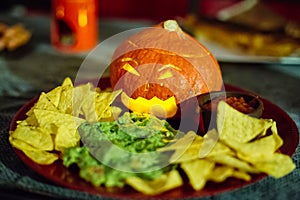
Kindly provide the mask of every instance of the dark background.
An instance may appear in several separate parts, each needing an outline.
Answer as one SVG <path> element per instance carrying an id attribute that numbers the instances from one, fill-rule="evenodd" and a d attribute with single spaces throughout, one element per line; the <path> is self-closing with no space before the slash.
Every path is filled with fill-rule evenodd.
<path id="1" fill-rule="evenodd" d="M 119 18 L 148 19 L 159 21 L 180 16 L 185 16 L 189 11 L 193 10 L 204 15 L 212 17 L 219 10 L 223 8 L 239 1 L 240 0 L 98 0 L 98 9 L 99 17 Z M 2 13 L 10 10 L 17 5 L 22 5 L 26 7 L 26 11 L 29 14 L 48 14 L 51 10 L 51 0 L 0 0 L 0 12 Z M 296 0 L 264 0 L 263 2 L 273 10 L 278 13 L 292 20 L 300 22 L 300 1 Z"/>

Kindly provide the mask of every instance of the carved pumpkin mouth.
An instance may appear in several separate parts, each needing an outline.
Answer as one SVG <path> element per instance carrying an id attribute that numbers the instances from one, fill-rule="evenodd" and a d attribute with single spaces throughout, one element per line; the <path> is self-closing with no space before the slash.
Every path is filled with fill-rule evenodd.
<path id="1" fill-rule="evenodd" d="M 150 99 L 147 99 L 140 96 L 135 99 L 130 97 L 124 92 L 122 92 L 121 95 L 121 100 L 124 105 L 129 109 L 134 112 L 147 113 L 153 114 L 158 117 L 167 118 L 173 117 L 176 113 L 178 109 L 176 102 L 175 96 L 170 97 L 166 100 L 162 100 L 155 96 Z"/>
<path id="2" fill-rule="evenodd" d="M 149 100 L 155 97 L 156 97 L 164 101 L 165 100 L 166 100 L 173 96 L 176 96 L 176 92 L 174 92 L 171 90 L 176 88 L 169 89 L 171 88 L 167 87 L 168 85 L 164 86 L 166 85 L 162 82 L 160 83 L 149 83 L 147 82 L 143 84 L 140 84 L 140 86 L 136 86 L 135 84 L 130 85 L 133 87 L 122 88 L 126 93 L 127 94 L 131 94 L 130 97 L 134 99 L 137 99 L 138 97 L 142 97 Z M 176 98 L 175 97 L 176 103 L 178 103 L 178 99 Z M 159 93 L 159 97 L 158 95 Z"/>

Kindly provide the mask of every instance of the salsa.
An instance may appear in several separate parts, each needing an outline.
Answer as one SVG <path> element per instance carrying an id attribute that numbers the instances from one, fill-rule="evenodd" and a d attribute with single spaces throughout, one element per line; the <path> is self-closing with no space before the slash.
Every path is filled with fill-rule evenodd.
<path id="1" fill-rule="evenodd" d="M 254 101 L 246 102 L 244 98 L 245 97 L 226 97 L 226 99 L 223 97 L 218 97 L 220 98 L 216 98 L 209 102 L 203 105 L 203 108 L 207 110 L 214 110 L 215 112 L 218 102 L 225 99 L 226 100 L 224 101 L 237 110 L 245 114 L 248 114 L 254 111 L 255 109 Z"/>

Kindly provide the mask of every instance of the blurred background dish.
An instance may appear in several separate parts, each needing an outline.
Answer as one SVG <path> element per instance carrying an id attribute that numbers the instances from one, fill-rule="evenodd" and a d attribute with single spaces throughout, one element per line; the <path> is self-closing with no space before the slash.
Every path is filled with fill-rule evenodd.
<path id="1" fill-rule="evenodd" d="M 158 0 L 147 1 L 131 0 L 122 0 L 98 1 L 98 13 L 99 21 L 107 19 L 151 20 L 153 24 L 169 19 L 179 19 L 182 25 L 188 32 L 194 36 L 210 50 L 219 61 L 224 62 L 263 63 L 300 64 L 300 26 L 299 1 L 294 0 L 290 1 L 278 0 L 226 0 L 222 1 L 216 0 L 166 0 L 162 1 Z M 38 0 L 4 0 L 0 2 L 0 9 L 1 13 L 8 13 L 19 18 L 25 15 L 34 16 L 44 14 L 48 15 L 51 11 L 51 0 L 40 1 Z"/>
<path id="2" fill-rule="evenodd" d="M 271 1 L 246 0 L 242 1 L 225 1 L 222 3 L 215 1 L 194 1 L 195 7 L 200 7 L 200 9 L 194 10 L 181 19 L 181 23 L 185 30 L 193 35 L 209 49 L 210 49 L 219 61 L 230 62 L 272 63 L 296 64 L 300 64 L 300 29 L 299 18 L 295 15 L 296 11 L 291 6 L 298 7 L 300 6 L 294 1 L 289 2 L 288 4 L 283 1 Z M 289 15 L 285 10 L 289 10 Z M 285 6 L 280 8 L 280 5 Z"/>
<path id="3" fill-rule="evenodd" d="M 270 32 L 262 31 L 246 27 L 229 22 L 222 22 L 218 20 L 201 17 L 194 15 L 189 15 L 181 20 L 181 24 L 185 30 L 191 34 L 212 52 L 219 61 L 228 62 L 240 62 L 263 63 L 273 63 L 296 64 L 300 64 L 300 39 L 292 37 L 281 31 L 272 31 Z"/>
<path id="4" fill-rule="evenodd" d="M 27 30 L 23 25 L 19 23 L 20 24 L 9 25 L 5 23 L 0 22 L 0 52 L 3 51 L 13 51 L 18 48 L 28 43 L 30 39 L 32 34 L 31 31 Z"/>

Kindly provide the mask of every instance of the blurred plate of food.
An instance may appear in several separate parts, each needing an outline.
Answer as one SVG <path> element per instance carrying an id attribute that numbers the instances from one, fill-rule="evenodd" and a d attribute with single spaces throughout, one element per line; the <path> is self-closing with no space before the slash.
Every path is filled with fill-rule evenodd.
<path id="1" fill-rule="evenodd" d="M 202 18 L 190 15 L 185 18 L 181 19 L 181 24 L 184 29 L 191 34 L 212 52 L 218 61 L 225 62 L 236 62 L 259 63 L 271 63 L 294 64 L 300 64 L 300 39 L 294 38 L 284 34 L 283 32 L 279 32 L 272 34 L 268 32 L 264 32 L 253 30 L 231 23 L 222 22 L 215 19 Z"/>
<path id="2" fill-rule="evenodd" d="M 247 0 L 234 3 L 219 10 L 212 15 L 209 15 L 202 11 L 192 11 L 185 17 L 181 19 L 181 24 L 184 29 L 196 38 L 214 54 L 219 61 L 230 62 L 272 63 L 295 64 L 300 64 L 300 25 L 298 21 L 290 19 L 276 12 L 265 4 L 259 1 L 254 1 Z"/>
<path id="3" fill-rule="evenodd" d="M 32 33 L 28 30 L 27 29 L 23 24 L 19 23 L 11 25 L 8 24 L 3 22 L 0 22 L 0 52 L 2 51 L 6 51 L 10 52 L 14 51 L 22 46 L 26 45 L 29 41 L 31 37 Z"/>

